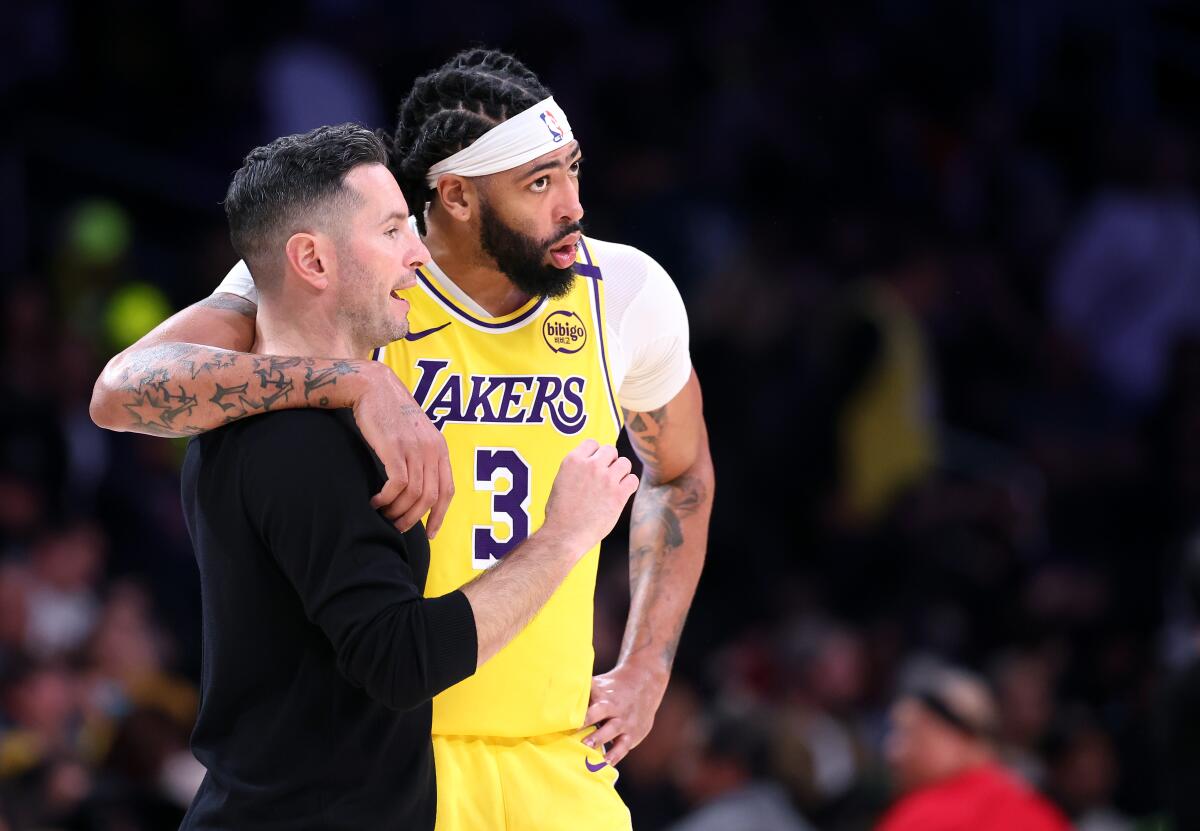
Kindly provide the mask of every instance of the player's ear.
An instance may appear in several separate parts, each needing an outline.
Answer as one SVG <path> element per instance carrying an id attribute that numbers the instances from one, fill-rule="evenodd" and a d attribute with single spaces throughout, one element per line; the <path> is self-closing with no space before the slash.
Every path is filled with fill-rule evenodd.
<path id="1" fill-rule="evenodd" d="M 297 232 L 288 239 L 285 249 L 291 270 L 314 289 L 323 290 L 328 287 L 332 266 L 333 249 L 324 235 L 305 232 Z"/>
<path id="2" fill-rule="evenodd" d="M 452 218 L 464 222 L 469 221 L 477 203 L 477 193 L 474 183 L 467 178 L 451 174 L 447 174 L 440 177 L 437 184 L 437 194 L 443 208 Z"/>

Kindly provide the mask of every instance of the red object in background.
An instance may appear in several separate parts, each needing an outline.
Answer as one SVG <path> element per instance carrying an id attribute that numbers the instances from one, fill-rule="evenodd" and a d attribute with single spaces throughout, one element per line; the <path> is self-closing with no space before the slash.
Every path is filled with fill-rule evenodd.
<path id="1" fill-rule="evenodd" d="M 1072 827 L 1065 817 L 1045 799 L 996 765 L 988 764 L 940 783 L 916 790 L 903 798 L 886 814 L 875 831 L 1033 831 L 1067 831 Z"/>

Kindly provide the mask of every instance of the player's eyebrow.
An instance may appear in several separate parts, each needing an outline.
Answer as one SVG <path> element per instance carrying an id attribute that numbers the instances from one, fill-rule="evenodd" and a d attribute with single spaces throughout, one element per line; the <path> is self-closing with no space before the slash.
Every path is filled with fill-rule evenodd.
<path id="1" fill-rule="evenodd" d="M 565 160 L 542 162 L 524 173 L 521 178 L 526 178 L 542 171 L 564 166 L 568 166 L 575 161 L 581 156 L 581 149 L 577 143 L 575 149 Z"/>
<path id="2" fill-rule="evenodd" d="M 379 224 L 386 224 L 394 220 L 402 223 L 407 221 L 410 216 L 406 213 L 393 210 L 381 220 Z"/>

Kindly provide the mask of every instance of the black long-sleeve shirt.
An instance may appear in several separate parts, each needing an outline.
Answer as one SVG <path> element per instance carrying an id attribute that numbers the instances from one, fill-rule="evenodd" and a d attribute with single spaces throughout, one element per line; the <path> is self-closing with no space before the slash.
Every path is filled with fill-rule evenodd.
<path id="1" fill-rule="evenodd" d="M 471 605 L 460 591 L 429 600 L 422 597 L 429 561 L 428 543 L 421 525 L 403 535 L 368 505 L 385 480 L 382 469 L 356 429 L 348 411 L 290 410 L 245 419 L 191 440 L 182 471 L 183 504 L 201 575 L 203 626 L 201 703 L 191 747 L 208 772 L 183 824 L 183 829 L 433 829 L 436 799 L 430 732 L 432 696 L 473 673 L 478 652 Z"/>

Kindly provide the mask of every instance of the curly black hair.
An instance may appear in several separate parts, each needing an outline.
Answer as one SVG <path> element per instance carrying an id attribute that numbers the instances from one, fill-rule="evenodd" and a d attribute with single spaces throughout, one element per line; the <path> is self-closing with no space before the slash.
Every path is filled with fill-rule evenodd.
<path id="1" fill-rule="evenodd" d="M 532 71 L 512 55 L 489 49 L 471 49 L 459 53 L 438 69 L 417 79 L 411 91 L 401 105 L 392 148 L 393 170 L 412 212 L 416 216 L 420 233 L 425 234 L 424 211 L 434 192 L 425 184 L 429 168 L 468 146 L 497 124 L 527 109 L 551 94 Z"/>

